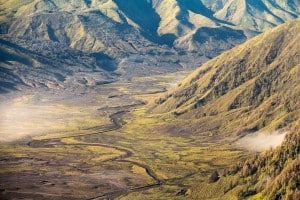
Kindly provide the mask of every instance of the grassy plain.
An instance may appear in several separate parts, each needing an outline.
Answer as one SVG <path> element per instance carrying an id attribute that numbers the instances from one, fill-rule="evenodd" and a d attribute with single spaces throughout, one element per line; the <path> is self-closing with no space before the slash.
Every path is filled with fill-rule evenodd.
<path id="1" fill-rule="evenodd" d="M 128 199 L 182 199 L 190 196 L 191 188 L 195 183 L 206 182 L 213 170 L 220 170 L 246 155 L 242 150 L 228 143 L 232 138 L 223 138 L 206 131 L 199 134 L 195 134 L 187 128 L 195 124 L 201 124 L 201 119 L 195 120 L 180 119 L 171 114 L 154 114 L 149 111 L 149 106 L 140 104 L 143 102 L 151 102 L 163 91 L 177 82 L 181 77 L 180 73 L 141 79 L 136 79 L 129 83 L 115 83 L 99 86 L 95 92 L 87 92 L 74 98 L 61 98 L 53 100 L 46 93 L 14 99 L 15 109 L 25 107 L 36 111 L 34 115 L 30 115 L 21 122 L 17 122 L 16 129 L 2 129 L 0 134 L 13 134 L 13 130 L 36 130 L 38 134 L 29 134 L 19 140 L 8 143 L 3 143 L 0 147 L 0 177 L 2 197 L 8 199 L 16 198 L 53 199 L 103 199 L 107 198 Z M 6 118 L 1 118 L 3 123 L 13 118 L 12 113 L 7 113 Z M 113 113 L 122 112 L 114 117 Z M 58 117 L 62 121 L 57 121 Z"/>

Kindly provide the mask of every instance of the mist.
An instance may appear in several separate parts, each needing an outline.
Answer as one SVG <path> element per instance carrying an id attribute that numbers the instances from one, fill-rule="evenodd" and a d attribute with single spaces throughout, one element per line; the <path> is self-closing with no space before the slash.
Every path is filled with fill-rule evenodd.
<path id="1" fill-rule="evenodd" d="M 0 143 L 13 142 L 17 140 L 22 140 L 34 136 L 52 133 L 62 133 L 79 131 L 89 126 L 94 126 L 100 123 L 98 114 L 96 112 L 98 108 L 94 106 L 80 105 L 83 101 L 75 99 L 71 104 L 63 100 L 57 101 L 44 101 L 51 98 L 55 100 L 56 95 L 43 95 L 43 99 L 42 99 L 35 95 L 26 95 L 4 102 L 0 102 Z M 64 98 L 61 94 L 60 98 Z"/>
<path id="2" fill-rule="evenodd" d="M 260 133 L 253 135 L 249 135 L 244 137 L 237 142 L 237 143 L 241 145 L 245 148 L 249 150 L 256 151 L 264 151 L 268 149 L 277 147 L 277 146 L 281 145 L 285 137 L 286 133 L 287 132 L 282 133 L 276 132 L 269 133 L 267 132 L 263 132 L 265 133 Z"/>

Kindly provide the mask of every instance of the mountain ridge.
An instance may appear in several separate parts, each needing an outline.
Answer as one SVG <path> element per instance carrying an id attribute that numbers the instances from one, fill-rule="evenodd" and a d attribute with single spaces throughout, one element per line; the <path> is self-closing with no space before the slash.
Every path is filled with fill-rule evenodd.
<path id="1" fill-rule="evenodd" d="M 255 155 L 248 159 L 225 169 L 215 169 L 206 182 L 197 183 L 183 194 L 193 199 L 299 199 L 299 170 L 300 136 L 299 132 L 300 118 L 300 105 L 299 101 L 300 91 L 300 33 L 300 18 L 279 26 L 251 39 L 245 43 L 225 52 L 201 66 L 175 87 L 171 89 L 153 103 L 148 112 L 166 115 L 172 115 L 179 120 L 186 120 L 188 125 L 169 125 L 169 130 L 180 130 L 179 132 L 201 137 L 205 136 L 218 137 L 229 140 L 231 145 L 241 145 L 243 149 L 251 148 L 251 152 L 255 151 L 260 152 L 259 143 L 266 149 L 271 139 L 263 140 L 263 138 L 281 134 L 285 135 L 284 141 L 277 147 Z M 256 138 L 253 142 L 250 138 Z M 235 141 L 230 141 L 233 137 Z"/>
<path id="2" fill-rule="evenodd" d="M 300 18 L 292 22 L 285 24 L 252 39 L 243 44 L 228 51 L 213 59 L 202 66 L 185 79 L 176 87 L 172 89 L 163 96 L 156 100 L 156 106 L 154 106 L 154 112 L 171 112 L 182 117 L 195 117 L 199 118 L 213 116 L 217 117 L 227 113 L 236 113 L 232 116 L 244 116 L 239 118 L 240 122 L 239 128 L 244 130 L 255 131 L 265 128 L 269 126 L 278 128 L 285 125 L 284 121 L 289 119 L 297 118 L 300 106 L 296 99 L 299 95 L 299 68 L 300 58 L 299 45 L 296 41 L 300 40 L 299 30 Z M 241 131 L 236 129 L 236 133 L 241 134 Z M 272 124 L 277 120 L 276 125 Z M 289 94 L 288 98 L 285 93 Z"/>
<path id="3" fill-rule="evenodd" d="M 142 41 L 143 37 L 151 42 L 173 46 L 180 49 L 185 49 L 188 47 L 180 45 L 188 40 L 193 40 L 192 44 L 199 42 L 193 36 L 199 28 L 205 27 L 214 28 L 225 26 L 229 28 L 238 30 L 245 31 L 244 35 L 249 38 L 246 32 L 251 31 L 261 32 L 289 20 L 296 18 L 300 11 L 297 8 L 297 1 L 289 0 L 290 3 L 286 5 L 279 0 L 273 2 L 267 0 L 259 1 L 257 5 L 250 1 L 241 1 L 236 0 L 224 1 L 218 1 L 220 6 L 219 10 L 212 10 L 211 2 L 196 0 L 186 2 L 178 0 L 166 1 L 161 0 L 153 1 L 135 1 L 129 5 L 123 1 L 116 0 L 104 1 L 90 1 L 87 3 L 84 1 L 66 1 L 62 2 L 56 1 L 47 2 L 41 1 L 27 1 L 20 6 L 15 8 L 15 14 L 4 7 L 15 3 L 14 0 L 10 0 L 3 4 L 4 10 L 2 11 L 5 24 L 17 24 L 7 29 L 9 33 L 18 37 L 28 37 L 28 39 L 44 39 L 51 40 L 51 36 L 47 38 L 34 35 L 30 37 L 32 32 L 29 31 L 27 26 L 31 23 L 35 23 L 37 19 L 31 17 L 44 14 L 43 20 L 36 24 L 42 26 L 48 25 L 45 27 L 33 27 L 33 31 L 42 31 L 47 33 L 46 29 L 53 29 L 53 33 L 59 34 L 63 27 L 57 25 L 68 26 L 75 23 L 82 24 L 81 27 L 86 27 L 81 19 L 77 19 L 82 15 L 88 17 L 87 13 L 96 13 L 101 14 L 91 19 L 95 24 L 99 18 L 105 21 L 115 22 L 115 26 L 136 28 L 142 34 L 138 39 Z M 76 41 L 79 35 L 73 36 L 67 33 L 71 31 L 65 30 L 68 40 L 70 40 L 69 46 L 86 51 L 106 51 L 99 47 L 86 49 L 76 45 Z M 47 22 L 47 14 L 50 18 L 52 13 L 56 14 L 56 12 L 65 12 L 65 15 L 55 20 L 56 24 Z M 239 9 L 235 9 L 235 12 L 230 11 L 230 7 L 245 4 L 245 11 L 241 12 L 237 13 Z M 101 39 L 101 35 L 98 36 L 94 34 L 91 39 L 96 41 L 100 44 L 107 41 L 107 39 Z M 246 12 L 248 6 L 252 9 L 251 13 Z M 103 30 L 109 31 L 109 27 L 103 27 Z M 225 11 L 228 13 L 224 15 L 218 13 Z M 76 30 L 83 29 L 75 27 L 69 27 Z M 73 19 L 69 22 L 65 20 L 70 18 Z M 128 38 L 128 41 L 133 42 L 134 40 Z M 276 11 L 281 15 L 275 15 Z M 235 21 L 236 17 L 241 21 Z M 244 17 L 246 23 L 243 25 Z M 238 13 L 238 17 L 233 16 Z M 263 24 L 267 24 L 265 29 Z M 140 35 L 135 33 L 135 37 Z M 106 46 L 110 48 L 111 44 Z M 123 48 L 126 50 L 131 48 Z"/>

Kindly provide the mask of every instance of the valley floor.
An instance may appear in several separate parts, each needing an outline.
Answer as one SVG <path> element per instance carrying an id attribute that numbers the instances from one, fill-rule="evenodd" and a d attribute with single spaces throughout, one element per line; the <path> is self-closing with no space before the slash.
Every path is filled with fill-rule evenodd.
<path id="1" fill-rule="evenodd" d="M 148 107 L 144 104 L 151 101 L 167 88 L 171 86 L 170 82 L 178 82 L 182 74 L 176 73 L 162 76 L 135 79 L 130 82 L 117 82 L 99 86 L 95 88 L 78 88 L 61 91 L 39 91 L 23 93 L 1 101 L 1 107 L 0 152 L 0 179 L 1 199 L 105 199 L 111 198 L 124 199 L 182 199 L 190 196 L 192 186 L 200 182 L 205 182 L 214 170 L 220 170 L 246 157 L 250 153 L 231 143 L 237 138 L 229 138 L 212 135 L 208 132 L 201 134 L 193 134 L 185 132 L 181 127 L 187 127 L 198 121 L 179 119 L 170 114 L 152 114 L 147 112 Z"/>

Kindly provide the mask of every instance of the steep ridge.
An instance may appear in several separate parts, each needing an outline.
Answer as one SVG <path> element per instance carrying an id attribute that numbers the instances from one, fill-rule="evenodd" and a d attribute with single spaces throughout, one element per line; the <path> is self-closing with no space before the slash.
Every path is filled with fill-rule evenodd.
<path id="1" fill-rule="evenodd" d="M 234 126 L 232 123 L 226 124 L 232 126 L 230 132 L 240 134 L 249 131 L 256 131 L 262 129 L 280 129 L 285 127 L 290 123 L 298 119 L 300 106 L 298 99 L 300 94 L 299 81 L 300 47 L 298 41 L 300 38 L 300 18 L 290 23 L 285 24 L 252 39 L 244 44 L 226 52 L 205 64 L 189 76 L 180 84 L 176 87 L 170 90 L 167 94 L 156 101 L 156 106 L 153 111 L 172 112 L 183 117 L 194 117 L 198 118 L 205 117 L 221 118 L 227 116 L 223 121 L 236 119 Z"/>
<path id="2" fill-rule="evenodd" d="M 235 164 L 228 169 L 216 171 L 210 176 L 210 182 L 195 183 L 187 195 L 191 195 L 191 199 L 299 199 L 299 169 L 300 137 L 299 133 L 300 115 L 300 43 L 300 18 L 280 26 L 250 40 L 244 44 L 226 52 L 206 63 L 189 76 L 185 80 L 162 97 L 155 101 L 156 105 L 149 111 L 154 112 L 169 112 L 180 118 L 191 119 L 191 123 L 180 131 L 201 135 L 209 133 L 223 137 L 236 137 L 238 142 L 243 140 L 251 142 L 245 138 L 253 136 L 260 138 L 267 135 L 278 133 L 286 133 L 285 139 L 281 146 L 250 158 L 244 163 Z M 266 141 L 263 145 L 267 147 Z"/>

